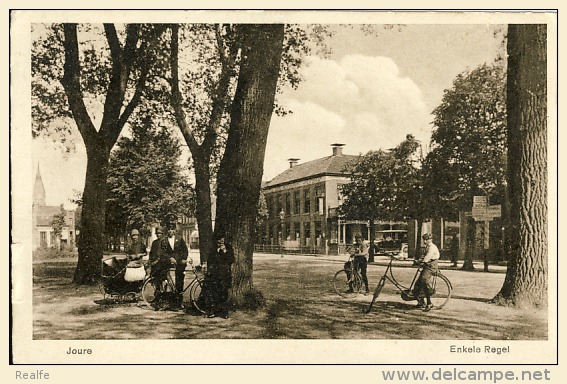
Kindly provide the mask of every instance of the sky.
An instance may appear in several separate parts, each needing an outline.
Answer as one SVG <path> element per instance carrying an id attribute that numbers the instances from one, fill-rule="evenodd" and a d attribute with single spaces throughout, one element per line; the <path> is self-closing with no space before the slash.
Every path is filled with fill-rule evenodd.
<path id="1" fill-rule="evenodd" d="M 471 70 L 484 63 L 492 63 L 502 49 L 502 40 L 493 34 L 500 26 L 476 25 L 406 25 L 389 29 L 378 27 L 374 33 L 369 35 L 354 27 L 335 27 L 335 35 L 327 40 L 332 53 L 327 59 L 315 55 L 306 58 L 307 66 L 302 69 L 303 80 L 296 91 L 286 87 L 278 97 L 278 102 L 293 112 L 283 117 L 272 116 L 266 151 L 263 180 L 269 180 L 289 167 L 288 158 L 298 158 L 300 163 L 331 155 L 331 143 L 344 143 L 344 154 L 363 154 L 370 150 L 393 148 L 405 139 L 407 134 L 413 134 L 427 148 L 432 130 L 432 112 L 441 102 L 444 90 L 450 88 L 455 77 L 466 70 Z M 33 139 L 32 150 L 34 173 L 39 166 L 46 191 L 47 203 L 51 205 L 63 204 L 70 209 L 74 206 L 68 201 L 75 196 L 75 192 L 83 190 L 86 165 L 86 151 L 77 135 L 75 152 L 65 154 L 47 138 Z"/>

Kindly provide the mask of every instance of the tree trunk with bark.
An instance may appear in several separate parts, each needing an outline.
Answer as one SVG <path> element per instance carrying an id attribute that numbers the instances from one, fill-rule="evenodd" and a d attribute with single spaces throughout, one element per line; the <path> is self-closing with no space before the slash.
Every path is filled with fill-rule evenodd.
<path id="1" fill-rule="evenodd" d="M 232 278 L 231 301 L 237 305 L 243 303 L 245 293 L 253 288 L 252 273 L 252 263 L 254 231 L 263 172 L 263 166 L 267 137 L 274 104 L 275 95 L 283 47 L 284 25 L 275 24 L 263 25 L 250 25 L 242 25 L 243 40 L 242 51 L 242 61 L 235 95 L 231 111 L 231 120 L 225 152 L 219 168 L 217 190 L 217 210 L 215 226 L 215 238 L 223 237 L 233 246 L 235 259 L 232 269 Z"/>
<path id="2" fill-rule="evenodd" d="M 476 247 L 476 236 L 475 232 L 476 224 L 474 220 L 470 217 L 465 217 L 464 220 L 463 242 L 464 246 L 464 259 L 463 264 L 461 268 L 462 270 L 471 271 L 475 270 L 473 261 L 475 253 Z"/>
<path id="3" fill-rule="evenodd" d="M 210 173 L 209 160 L 205 159 L 206 163 L 198 156 L 193 155 L 193 160 L 195 175 L 196 207 L 196 217 L 198 225 L 199 237 L 200 265 L 207 262 L 207 256 L 213 245 L 213 231 L 211 205 L 212 207 L 210 181 L 211 177 Z"/>
<path id="4" fill-rule="evenodd" d="M 61 80 L 73 118 L 82 137 L 87 151 L 87 169 L 83 199 L 79 241 L 78 246 L 79 257 L 73 281 L 78 284 L 91 284 L 98 280 L 100 273 L 100 263 L 103 255 L 107 183 L 107 173 L 110 151 L 116 142 L 124 125 L 138 104 L 144 89 L 150 65 L 145 61 L 141 69 L 134 93 L 129 102 L 125 105 L 125 96 L 129 78 L 135 59 L 140 54 L 147 54 L 148 42 L 154 43 L 157 36 L 162 33 L 165 27 L 156 27 L 152 35 L 137 48 L 139 40 L 139 25 L 127 25 L 126 41 L 123 48 L 113 24 L 104 24 L 105 35 L 108 43 L 112 60 L 110 79 L 106 92 L 102 120 L 98 132 L 92 121 L 85 103 L 81 82 L 81 65 L 76 23 L 64 24 L 64 39 L 63 44 L 65 52 L 64 74 Z"/>
<path id="5" fill-rule="evenodd" d="M 83 197 L 83 201 L 81 221 L 81 230 L 78 245 L 78 261 L 74 276 L 74 282 L 80 284 L 89 284 L 95 282 L 100 273 L 100 263 L 105 245 L 104 235 L 105 231 L 105 220 L 107 189 L 107 166 L 109 162 L 110 151 L 101 146 L 95 144 L 85 145 L 92 150 L 87 151 L 87 167 Z"/>
<path id="6" fill-rule="evenodd" d="M 546 25 L 509 25 L 508 34 L 508 77 L 507 81 L 508 147 L 508 183 L 510 204 L 507 253 L 508 267 L 504 283 L 495 300 L 521 307 L 545 307 L 547 303 L 548 275 L 547 236 L 547 104 L 547 45 Z"/>

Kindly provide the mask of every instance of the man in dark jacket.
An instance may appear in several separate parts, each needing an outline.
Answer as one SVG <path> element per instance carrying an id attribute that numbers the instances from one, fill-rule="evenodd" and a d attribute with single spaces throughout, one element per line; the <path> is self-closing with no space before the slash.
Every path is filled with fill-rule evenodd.
<path id="1" fill-rule="evenodd" d="M 155 228 L 155 233 L 157 238 L 152 242 L 150 251 L 149 256 L 150 276 L 159 278 L 160 280 L 165 278 L 166 274 L 169 269 L 170 265 L 169 260 L 161 257 L 160 252 L 161 242 L 163 238 L 163 230 L 161 226 Z"/>
<path id="2" fill-rule="evenodd" d="M 232 278 L 231 267 L 234 261 L 234 254 L 232 248 L 229 244 L 225 244 L 224 238 L 219 238 L 216 249 L 209 257 L 207 261 L 208 270 L 206 279 L 208 287 L 206 294 L 207 295 L 208 317 L 212 317 L 219 316 L 223 318 L 228 318 L 228 301 Z"/>
<path id="3" fill-rule="evenodd" d="M 176 269 L 175 276 L 175 280 L 176 290 L 178 294 L 179 305 L 181 304 L 185 273 L 184 272 L 187 264 L 188 254 L 188 248 L 184 240 L 181 236 L 176 236 L 176 223 L 167 223 L 167 236 L 160 240 L 159 255 L 160 260 L 169 260 L 170 264 L 174 264 Z"/>

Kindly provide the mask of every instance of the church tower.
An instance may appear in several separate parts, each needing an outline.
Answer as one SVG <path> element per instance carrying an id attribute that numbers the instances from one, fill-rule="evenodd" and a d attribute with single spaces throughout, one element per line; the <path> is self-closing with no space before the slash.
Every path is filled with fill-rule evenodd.
<path id="1" fill-rule="evenodd" d="M 46 198 L 44 185 L 42 179 L 40 172 L 39 163 L 38 166 L 34 186 L 33 205 L 36 206 L 45 206 L 46 204 Z"/>

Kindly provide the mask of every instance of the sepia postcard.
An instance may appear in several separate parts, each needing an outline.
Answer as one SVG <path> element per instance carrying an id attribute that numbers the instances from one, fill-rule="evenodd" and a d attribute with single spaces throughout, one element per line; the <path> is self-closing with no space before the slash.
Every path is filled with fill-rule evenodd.
<path id="1" fill-rule="evenodd" d="M 558 237 L 558 10 L 344 10 L 24 9 L 12 4 L 9 15 L 9 266 L 9 364 L 19 368 L 8 373 L 12 380 L 45 379 L 50 365 L 67 365 L 67 375 L 80 380 L 79 365 L 106 365 L 103 378 L 123 365 L 136 365 L 136 381 L 159 380 L 159 374 L 145 365 L 456 365 L 461 366 L 554 365 L 559 362 Z M 193 376 L 194 368 L 171 367 L 190 380 L 213 377 L 213 366 Z M 353 378 L 335 366 L 328 366 L 329 381 Z M 163 260 L 173 263 L 164 284 L 158 268 Z M 276 383 L 286 378 L 285 367 L 274 368 Z M 286 380 L 301 380 L 295 370 Z M 371 377 L 378 375 L 360 366 Z"/>

